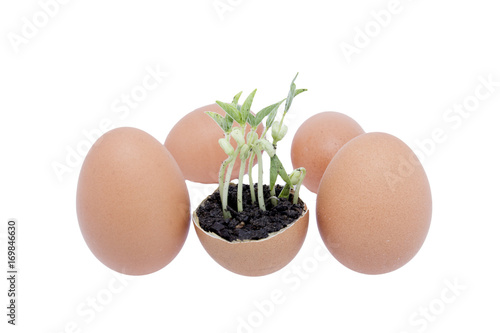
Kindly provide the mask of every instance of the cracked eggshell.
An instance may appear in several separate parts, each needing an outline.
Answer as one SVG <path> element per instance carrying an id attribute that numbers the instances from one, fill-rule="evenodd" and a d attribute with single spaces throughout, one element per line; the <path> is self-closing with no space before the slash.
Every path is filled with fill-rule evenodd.
<path id="1" fill-rule="evenodd" d="M 421 247 L 429 230 L 432 210 L 432 204 L 430 186 L 425 172 L 417 157 L 407 145 L 394 136 L 383 133 L 367 133 L 359 136 L 347 143 L 334 157 L 326 170 L 320 185 L 317 197 L 317 219 L 319 231 L 326 246 L 335 258 L 347 267 L 355 271 L 368 274 L 380 274 L 393 271 L 403 266 L 414 257 Z"/>
<path id="2" fill-rule="evenodd" d="M 257 240 L 250 240 L 230 242 L 211 232 L 207 232 L 200 227 L 198 218 L 195 211 L 193 214 L 193 222 L 196 233 L 206 251 L 219 264 L 231 272 L 246 276 L 261 276 L 273 273 L 284 267 L 296 256 L 303 244 L 307 233 L 309 218 L 309 211 L 306 205 L 303 214 L 294 222 L 278 232 L 272 233 L 265 239 Z"/>
<path id="3" fill-rule="evenodd" d="M 219 113 L 225 117 L 225 112 L 218 104 L 212 104 L 197 109 L 189 113 L 185 116 L 172 128 L 165 141 L 165 145 L 177 162 L 185 178 L 185 179 L 195 182 L 210 184 L 218 183 L 219 172 L 221 165 L 227 156 L 219 145 L 218 140 L 224 137 L 224 132 L 205 112 L 210 111 Z M 237 179 L 239 174 L 240 160 L 239 157 L 236 161 L 231 175 L 231 179 Z M 261 124 L 258 128 L 257 133 L 262 134 L 263 127 Z M 230 143 L 236 148 L 236 143 L 232 137 Z M 245 131 L 245 135 L 249 132 L 250 128 L 247 124 Z M 233 126 L 237 126 L 235 121 Z"/>
<path id="4" fill-rule="evenodd" d="M 105 265 L 118 272 L 130 275 L 143 275 L 157 271 L 171 262 L 182 248 L 188 233 L 190 217 L 190 203 L 187 188 L 183 177 L 174 159 L 164 146 L 149 134 L 134 128 L 117 128 L 106 133 L 92 146 L 82 166 L 78 182 L 76 206 L 79 225 L 84 238 L 91 251 Z"/>
<path id="5" fill-rule="evenodd" d="M 320 181 L 328 165 L 337 152 L 342 146 L 355 137 L 365 132 L 356 121 L 344 114 L 336 112 L 323 112 L 313 116 L 308 119 L 300 126 L 295 135 L 292 143 L 291 154 L 292 163 L 294 168 L 303 167 L 308 171 L 303 183 L 310 191 L 317 193 Z"/>

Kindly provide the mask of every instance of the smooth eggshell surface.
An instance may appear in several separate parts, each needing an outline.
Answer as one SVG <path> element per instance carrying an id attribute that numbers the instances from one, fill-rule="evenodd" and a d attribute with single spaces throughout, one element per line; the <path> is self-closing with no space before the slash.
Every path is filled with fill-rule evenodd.
<path id="1" fill-rule="evenodd" d="M 218 140 L 224 137 L 224 132 L 205 112 L 210 111 L 219 113 L 225 117 L 225 112 L 218 104 L 212 104 L 197 109 L 189 113 L 185 116 L 172 128 L 165 141 L 165 145 L 177 162 L 185 178 L 190 181 L 202 183 L 219 183 L 219 172 L 222 162 L 228 157 L 219 145 Z M 241 159 L 237 158 L 231 174 L 231 179 L 238 178 Z M 257 133 L 261 134 L 263 130 L 262 124 L 258 128 Z M 231 138 L 232 146 L 236 147 L 235 140 Z M 246 129 L 246 134 L 251 129 L 247 124 Z M 235 121 L 233 126 L 237 126 Z"/>
<path id="2" fill-rule="evenodd" d="M 430 186 L 425 171 L 415 155 L 407 145 L 394 136 L 383 133 L 368 133 L 356 137 L 344 146 L 334 157 L 326 170 L 320 185 L 317 197 L 317 220 L 320 233 L 325 244 L 334 257 L 347 267 L 355 271 L 368 274 L 379 274 L 393 271 L 404 265 L 415 256 L 423 244 L 430 226 L 432 207 Z"/>
<path id="3" fill-rule="evenodd" d="M 350 140 L 364 132 L 358 123 L 351 118 L 344 114 L 336 112 L 323 112 L 313 116 L 308 119 L 300 126 L 295 135 L 292 143 L 291 154 L 292 163 L 294 168 L 303 167 L 308 171 L 303 183 L 310 191 L 317 193 L 320 181 L 328 165 L 339 149 Z"/>
<path id="4" fill-rule="evenodd" d="M 108 267 L 121 273 L 132 275 L 141 275 L 151 273 L 160 269 L 170 263 L 182 248 L 188 233 L 190 216 L 190 203 L 185 181 L 174 159 L 163 145 L 150 135 L 140 130 L 132 128 L 118 128 L 105 133 L 93 146 L 85 159 L 79 176 L 77 194 L 77 212 L 80 228 L 87 245 L 97 258 Z"/>
<path id="5" fill-rule="evenodd" d="M 212 258 L 223 267 L 234 273 L 246 276 L 261 276 L 273 273 L 287 265 L 296 255 L 302 246 L 308 230 L 309 212 L 306 206 L 304 214 L 295 221 L 294 223 L 262 240 L 250 241 L 239 241 L 229 242 L 214 234 L 205 231 L 200 227 L 196 212 L 193 213 L 193 221 L 196 232 L 200 241 L 205 249 Z"/>

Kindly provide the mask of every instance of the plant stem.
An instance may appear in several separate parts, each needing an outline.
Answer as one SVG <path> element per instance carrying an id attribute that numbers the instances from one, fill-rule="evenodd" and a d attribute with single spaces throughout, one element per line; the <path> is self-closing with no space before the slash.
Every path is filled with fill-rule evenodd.
<path id="1" fill-rule="evenodd" d="M 223 196 L 224 178 L 228 164 L 230 161 L 232 157 L 233 156 L 228 156 L 228 158 L 222 162 L 219 173 L 219 191 L 221 202 L 222 204 L 224 201 Z M 225 138 L 228 139 L 229 135 L 226 131 L 225 136 Z"/>
<path id="2" fill-rule="evenodd" d="M 263 137 L 264 139 L 266 135 L 269 128 L 270 127 L 266 127 L 261 136 L 260 135 L 261 140 Z"/>
<path id="3" fill-rule="evenodd" d="M 222 205 L 223 212 L 224 218 L 230 218 L 231 216 L 230 212 L 227 210 L 229 185 L 231 178 L 232 170 L 234 166 L 237 157 L 241 148 L 242 147 L 238 147 L 233 154 L 230 159 L 230 161 L 226 171 L 224 186 L 223 190 Z"/>
<path id="4" fill-rule="evenodd" d="M 283 115 L 280 122 L 279 127 L 279 131 L 277 132 L 281 132 L 282 127 L 285 115 L 284 113 Z"/>
<path id="5" fill-rule="evenodd" d="M 266 210 L 265 206 L 263 190 L 263 167 L 262 156 L 261 151 L 257 148 L 256 153 L 258 161 L 258 196 L 259 206 L 262 211 Z"/>
<path id="6" fill-rule="evenodd" d="M 221 167 L 219 173 L 219 192 L 221 200 L 221 202 L 224 202 L 223 197 L 224 178 L 225 174 L 228 164 L 231 159 L 231 157 L 230 155 L 221 165 Z"/>
<path id="7" fill-rule="evenodd" d="M 299 192 L 303 181 L 306 175 L 306 169 L 304 168 L 300 168 L 301 170 L 301 176 L 299 182 L 297 183 L 295 191 L 293 200 L 293 204 L 297 204 L 298 202 L 299 196 Z"/>
<path id="8" fill-rule="evenodd" d="M 254 163 L 253 164 L 255 157 L 255 153 L 252 151 L 249 158 L 248 167 L 248 175 L 250 188 L 251 200 L 252 204 L 254 204 L 256 200 L 254 185 L 253 180 L 252 171 Z"/>
<path id="9" fill-rule="evenodd" d="M 238 183 L 237 200 L 237 204 L 238 212 L 242 212 L 243 210 L 242 189 L 243 191 L 243 177 L 245 172 L 246 160 L 241 160 L 240 158 L 241 164 L 240 163 L 239 178 Z"/>
<path id="10" fill-rule="evenodd" d="M 271 199 L 271 204 L 272 202 L 273 206 L 277 206 L 278 202 L 279 201 L 275 198 L 272 197 L 276 197 L 276 188 L 275 190 L 276 184 L 275 185 L 270 191 Z"/>

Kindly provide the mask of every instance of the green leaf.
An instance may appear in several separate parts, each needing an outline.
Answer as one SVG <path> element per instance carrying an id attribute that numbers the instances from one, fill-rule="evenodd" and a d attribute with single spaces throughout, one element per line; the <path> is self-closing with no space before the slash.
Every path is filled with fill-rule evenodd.
<path id="1" fill-rule="evenodd" d="M 274 122 L 275 119 L 278 112 L 279 106 L 286 100 L 283 100 L 273 105 L 276 108 L 271 109 L 271 110 L 266 121 L 266 127 L 270 128 Z"/>
<path id="2" fill-rule="evenodd" d="M 290 194 L 290 192 L 291 186 L 288 184 L 286 184 L 280 193 L 278 197 L 281 198 L 288 198 Z"/>
<path id="3" fill-rule="evenodd" d="M 295 97 L 300 94 L 308 90 L 309 89 L 297 89 L 295 92 L 294 97 Z"/>
<path id="4" fill-rule="evenodd" d="M 250 109 L 253 102 L 254 97 L 256 93 L 257 89 L 253 90 L 246 99 L 241 107 L 240 113 L 242 122 L 239 124 L 243 126 L 246 122 L 250 113 Z"/>
<path id="5" fill-rule="evenodd" d="M 278 173 L 280 176 L 285 182 L 286 183 L 292 185 L 292 180 L 291 182 L 290 178 L 286 172 L 285 168 L 281 162 L 277 155 L 273 155 L 276 157 L 276 162 L 279 166 L 278 171 Z"/>
<path id="6" fill-rule="evenodd" d="M 233 105 L 237 106 L 238 104 L 239 99 L 243 92 L 242 90 L 241 92 L 240 92 L 234 96 L 232 103 Z"/>
<path id="7" fill-rule="evenodd" d="M 277 155 L 274 155 L 271 159 L 271 169 L 274 167 L 280 176 L 286 183 L 287 184 L 291 185 L 291 182 L 287 173 Z"/>
<path id="8" fill-rule="evenodd" d="M 257 126 L 261 123 L 263 119 L 274 111 L 274 117 L 276 116 L 278 108 L 284 102 L 282 101 L 277 103 L 276 103 L 267 107 L 266 107 L 257 113 L 255 117 L 256 119 Z"/>
<path id="9" fill-rule="evenodd" d="M 296 96 L 308 90 L 306 89 L 296 89 L 296 86 L 294 82 L 296 79 L 298 75 L 298 73 L 297 73 L 291 84 L 289 93 L 287 98 L 286 101 L 284 113 L 285 115 L 289 110 L 290 108 L 293 100 Z"/>
<path id="10" fill-rule="evenodd" d="M 224 130 L 225 132 L 229 132 L 233 126 L 234 120 L 229 114 L 226 114 L 225 118 L 225 125 Z"/>
<path id="11" fill-rule="evenodd" d="M 218 113 L 210 111 L 206 111 L 205 113 L 213 119 L 219 126 L 225 132 L 227 132 L 226 127 L 226 119 Z"/>
<path id="12" fill-rule="evenodd" d="M 257 122 L 257 120 L 255 116 L 253 114 L 249 113 L 247 120 L 248 124 L 253 128 L 257 128 L 260 122 Z"/>
<path id="13" fill-rule="evenodd" d="M 235 120 L 239 123 L 241 123 L 241 116 L 240 112 L 237 108 L 237 107 L 231 104 L 222 102 L 220 101 L 216 101 L 216 102 L 231 118 Z"/>
<path id="14" fill-rule="evenodd" d="M 290 108 L 294 97 L 295 97 L 296 87 L 295 83 L 294 82 L 296 79 L 298 75 L 298 72 L 291 83 L 290 90 L 288 96 L 286 100 L 284 114 L 286 114 Z"/>

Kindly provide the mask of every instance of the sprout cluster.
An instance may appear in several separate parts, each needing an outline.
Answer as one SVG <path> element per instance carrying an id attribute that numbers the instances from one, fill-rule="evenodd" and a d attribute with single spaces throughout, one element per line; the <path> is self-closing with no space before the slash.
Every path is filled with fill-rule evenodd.
<path id="1" fill-rule="evenodd" d="M 273 205 L 277 205 L 278 197 L 288 198 L 292 189 L 294 190 L 293 204 L 298 202 L 300 188 L 306 173 L 305 168 L 298 168 L 288 175 L 275 152 L 278 142 L 282 140 L 286 134 L 288 129 L 283 120 L 290 108 L 294 97 L 308 89 L 296 89 L 295 81 L 297 74 L 291 83 L 290 90 L 286 98 L 263 109 L 254 115 L 250 111 L 256 91 L 251 92 L 242 105 L 238 104 L 242 91 L 235 95 L 231 103 L 215 102 L 227 113 L 224 117 L 215 112 L 206 112 L 219 126 L 224 131 L 224 137 L 219 140 L 219 145 L 229 157 L 222 163 L 219 174 L 219 189 L 224 217 L 229 219 L 231 215 L 227 207 L 229 186 L 234 165 L 238 157 L 241 161 L 237 194 L 237 206 L 238 212 L 243 211 L 242 191 L 243 187 L 243 178 L 247 164 L 252 204 L 258 203 L 261 210 L 266 210 L 263 189 L 263 151 L 270 157 L 270 181 L 269 186 L 271 193 L 271 200 Z M 257 158 L 258 172 L 258 178 L 257 197 L 255 192 L 252 172 L 255 158 Z M 278 174 L 286 184 L 277 197 L 276 193 L 276 183 Z M 276 120 L 279 108 L 285 102 L 283 115 L 280 121 Z M 259 137 L 257 129 L 266 117 L 264 130 Z M 231 137 L 237 142 L 236 150 L 229 141 Z M 271 129 L 272 143 L 265 136 Z M 248 123 L 250 130 L 245 137 L 245 128 Z M 234 121 L 236 124 L 233 128 Z"/>

